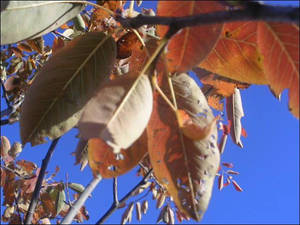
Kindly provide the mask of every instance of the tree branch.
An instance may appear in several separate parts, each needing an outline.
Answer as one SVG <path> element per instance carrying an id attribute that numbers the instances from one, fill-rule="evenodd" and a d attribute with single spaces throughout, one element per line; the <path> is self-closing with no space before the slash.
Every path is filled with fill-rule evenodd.
<path id="1" fill-rule="evenodd" d="M 138 188 L 142 185 L 144 185 L 146 180 L 148 179 L 152 172 L 152 169 L 150 169 L 141 181 L 130 191 L 119 201 L 119 205 L 123 203 L 129 199 Z M 108 210 L 96 223 L 97 224 L 102 224 L 117 208 L 118 210 L 118 204 L 117 206 L 114 202 L 111 207 Z"/>
<path id="2" fill-rule="evenodd" d="M 119 205 L 118 194 L 118 188 L 117 184 L 118 185 L 117 181 L 117 177 L 114 177 L 113 180 L 113 190 L 114 204 L 118 206 Z"/>
<path id="3" fill-rule="evenodd" d="M 123 27 L 128 28 L 132 28 L 136 29 L 144 25 L 164 25 L 173 26 L 179 29 L 187 27 L 219 23 L 237 21 L 247 21 L 260 20 L 270 22 L 285 22 L 299 24 L 299 8 L 297 7 L 279 6 L 263 5 L 256 2 L 252 2 L 247 4 L 245 8 L 241 9 L 237 9 L 229 11 L 219 11 L 211 13 L 200 14 L 192 16 L 180 17 L 170 17 L 152 16 L 148 16 L 140 14 L 136 17 L 132 18 L 124 18 L 119 15 L 116 16 L 116 20 L 121 23 Z"/>
<path id="4" fill-rule="evenodd" d="M 51 144 L 45 158 L 43 159 L 41 169 L 35 187 L 31 200 L 30 205 L 28 211 L 26 215 L 25 223 L 26 225 L 31 224 L 32 218 L 33 218 L 33 214 L 37 205 L 40 191 L 45 174 L 47 166 L 53 153 L 57 143 L 58 143 L 59 139 L 59 138 L 55 139 L 54 139 Z"/>
<path id="5" fill-rule="evenodd" d="M 71 223 L 73 219 L 76 215 L 85 202 L 97 185 L 102 179 L 102 177 L 99 173 L 91 182 L 81 194 L 79 198 L 73 206 L 70 206 L 71 208 L 67 215 L 65 217 L 62 221 L 61 224 L 71 224 Z"/>

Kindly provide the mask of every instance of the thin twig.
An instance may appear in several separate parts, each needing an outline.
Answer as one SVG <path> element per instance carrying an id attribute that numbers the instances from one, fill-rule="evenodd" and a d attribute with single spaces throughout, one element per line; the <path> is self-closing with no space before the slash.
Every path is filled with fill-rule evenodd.
<path id="1" fill-rule="evenodd" d="M 148 172 L 140 182 L 130 191 L 119 201 L 119 204 L 121 204 L 128 200 L 133 194 L 140 186 L 145 184 L 145 182 L 150 176 L 152 172 L 152 170 L 151 168 Z M 118 206 L 113 203 L 111 207 L 108 210 L 96 223 L 97 224 L 102 224 L 114 211 L 118 209 Z"/>
<path id="2" fill-rule="evenodd" d="M 30 205 L 28 211 L 26 215 L 25 222 L 26 225 L 31 223 L 33 216 L 33 214 L 37 205 L 40 191 L 45 174 L 47 166 L 53 153 L 56 146 L 59 140 L 59 138 L 55 139 L 54 139 L 51 144 L 45 158 L 43 159 L 41 169 L 35 187 L 31 200 Z"/>
<path id="3" fill-rule="evenodd" d="M 69 186 L 68 172 L 67 174 L 66 172 L 66 184 L 67 196 L 69 205 L 72 206 L 72 203 L 70 199 Z"/>
<path id="4" fill-rule="evenodd" d="M 71 224 L 71 223 L 73 219 L 76 215 L 77 213 L 84 204 L 87 199 L 100 181 L 102 180 L 102 177 L 99 173 L 90 183 L 86 188 L 81 194 L 79 198 L 73 206 L 70 206 L 71 208 L 67 215 L 65 217 L 62 221 L 61 224 Z"/>
<path id="5" fill-rule="evenodd" d="M 219 11 L 210 13 L 200 14 L 192 16 L 178 17 L 170 17 L 152 16 L 148 16 L 140 14 L 133 18 L 125 18 L 118 15 L 116 16 L 116 20 L 121 23 L 123 27 L 128 28 L 138 28 L 144 25 L 164 25 L 175 26 L 180 29 L 187 27 L 227 22 L 238 21 L 260 20 L 270 22 L 285 22 L 299 24 L 299 7 L 278 6 L 264 5 L 255 2 L 251 4 L 247 4 L 246 8 L 227 11 Z"/>
<path id="6" fill-rule="evenodd" d="M 0 165 L 0 167 L 13 173 L 21 179 L 28 180 L 33 178 L 34 177 L 36 176 L 34 175 L 26 175 L 24 176 L 20 174 L 16 171 L 4 165 Z"/>
<path id="7" fill-rule="evenodd" d="M 7 119 L 2 120 L 0 122 L 0 126 L 6 125 L 9 124 L 9 120 Z"/>
<path id="8" fill-rule="evenodd" d="M 119 205 L 118 194 L 118 186 L 117 177 L 114 177 L 113 180 L 113 191 L 114 203 L 117 207 Z"/>

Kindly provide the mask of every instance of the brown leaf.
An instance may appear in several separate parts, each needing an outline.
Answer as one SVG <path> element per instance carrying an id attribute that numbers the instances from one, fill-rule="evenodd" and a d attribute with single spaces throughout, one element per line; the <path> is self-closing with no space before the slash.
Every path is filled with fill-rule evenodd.
<path id="1" fill-rule="evenodd" d="M 20 87 L 21 83 L 21 81 L 19 77 L 20 76 L 12 76 L 10 77 L 6 80 L 4 84 L 4 89 L 5 87 L 6 92 L 10 92 Z"/>
<path id="2" fill-rule="evenodd" d="M 18 160 L 16 164 L 20 166 L 27 174 L 32 174 L 33 172 L 37 167 L 38 166 L 34 163 L 29 161 L 23 160 Z"/>
<path id="3" fill-rule="evenodd" d="M 130 57 L 134 48 L 138 48 L 142 47 L 137 36 L 134 32 L 131 31 L 125 34 L 121 37 L 119 39 L 117 42 L 117 58 L 120 59 L 124 59 Z"/>
<path id="4" fill-rule="evenodd" d="M 52 47 L 52 52 L 53 56 L 55 54 L 64 47 L 65 44 L 64 43 L 63 39 L 60 37 L 55 37 Z"/>
<path id="5" fill-rule="evenodd" d="M 199 141 L 195 141 L 181 135 L 175 113 L 171 109 L 160 96 L 156 91 L 154 94 L 154 103 L 152 115 L 147 128 L 148 136 L 148 149 L 151 162 L 154 169 L 154 174 L 159 182 L 167 191 L 169 195 L 173 198 L 176 205 L 180 210 L 189 216 L 197 220 L 201 219 L 208 205 L 210 198 L 215 176 L 219 165 L 219 151 L 217 145 L 217 131 L 216 126 L 209 138 Z M 207 104 L 205 97 L 196 82 L 186 74 L 181 74 L 177 76 L 173 76 L 172 81 L 175 91 L 178 108 L 184 109 L 192 119 L 193 122 L 202 127 L 206 126 L 212 121 L 214 117 L 211 110 Z M 161 85 L 164 92 L 167 93 L 168 88 L 165 74 L 159 73 L 159 78 L 163 79 Z"/>
<path id="6" fill-rule="evenodd" d="M 55 199 L 51 198 L 50 194 L 47 192 L 45 192 L 40 194 L 41 201 L 45 211 L 47 212 L 49 216 L 56 216 L 56 208 Z"/>
<path id="7" fill-rule="evenodd" d="M 9 171 L 6 171 L 5 174 L 6 174 L 5 179 L 6 179 L 5 182 L 3 189 L 4 200 L 3 205 L 5 205 L 12 206 L 14 202 L 15 198 L 15 193 L 16 185 L 17 185 L 15 181 L 15 174 Z"/>
<path id="8" fill-rule="evenodd" d="M 43 37 L 39 37 L 31 40 L 27 40 L 28 45 L 35 51 L 36 51 L 40 54 L 43 54 L 44 52 L 44 48 L 45 48 L 44 44 L 44 40 Z"/>
<path id="9" fill-rule="evenodd" d="M 32 48 L 27 44 L 23 42 L 24 43 L 19 43 L 18 45 L 18 49 L 22 50 L 20 51 L 32 52 Z"/>
<path id="10" fill-rule="evenodd" d="M 158 199 L 157 197 L 156 208 L 158 208 L 158 209 L 162 207 L 165 201 L 166 196 L 165 195 L 164 193 L 160 193 Z"/>
<path id="11" fill-rule="evenodd" d="M 222 165 L 228 168 L 233 168 L 234 167 L 233 163 L 231 163 L 223 162 Z"/>
<path id="12" fill-rule="evenodd" d="M 16 56 L 17 57 L 22 58 L 24 56 L 22 52 L 19 48 L 11 46 L 10 45 L 10 49 Z"/>
<path id="13" fill-rule="evenodd" d="M 75 155 L 75 165 L 80 164 L 81 164 L 80 168 L 81 172 L 86 166 L 88 162 L 88 141 L 81 139 L 80 139 L 77 145 L 75 152 L 71 154 Z"/>
<path id="14" fill-rule="evenodd" d="M 127 172 L 136 166 L 139 162 L 144 156 L 147 152 L 147 136 L 145 132 L 129 149 L 119 151 L 121 152 L 117 154 L 117 155 L 113 153 L 112 148 L 105 143 L 105 142 L 100 139 L 96 138 L 90 139 L 88 143 L 88 150 L 89 164 L 95 174 L 100 173 L 103 178 L 109 178 L 116 177 Z"/>
<path id="15" fill-rule="evenodd" d="M 173 37 L 171 39 L 168 45 L 167 59 L 168 63 L 169 72 L 184 72 L 191 69 L 202 61 L 208 54 L 211 51 L 218 39 L 222 29 L 223 24 L 216 24 L 212 25 L 208 25 L 184 28 Z M 159 1 L 157 8 L 157 16 L 173 16 L 177 17 L 182 16 L 189 16 L 216 11 L 225 9 L 222 5 L 215 1 Z M 166 34 L 168 27 L 166 26 L 159 26 L 157 31 L 160 37 L 162 37 Z"/>

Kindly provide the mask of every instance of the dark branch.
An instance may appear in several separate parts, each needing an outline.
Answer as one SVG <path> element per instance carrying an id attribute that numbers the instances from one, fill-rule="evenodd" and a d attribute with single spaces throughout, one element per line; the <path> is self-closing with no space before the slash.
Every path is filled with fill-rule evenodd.
<path id="1" fill-rule="evenodd" d="M 123 203 L 128 200 L 139 187 L 145 184 L 145 181 L 148 179 L 152 172 L 152 169 L 150 169 L 141 181 L 130 191 L 119 201 L 119 205 Z M 115 201 L 110 208 L 108 210 L 96 223 L 97 224 L 102 224 L 114 211 L 118 209 L 118 205 L 115 204 Z"/>
<path id="2" fill-rule="evenodd" d="M 9 124 L 9 120 L 7 119 L 2 120 L 0 122 L 0 126 L 2 126 L 8 124 Z"/>
<path id="3" fill-rule="evenodd" d="M 31 224 L 34 212 L 38 202 L 39 194 L 45 174 L 47 166 L 53 153 L 59 138 L 58 138 L 54 140 L 53 140 L 50 146 L 45 158 L 43 159 L 41 169 L 35 187 L 31 200 L 30 205 L 28 211 L 26 215 L 25 224 Z"/>
<path id="4" fill-rule="evenodd" d="M 133 18 L 124 18 L 120 16 L 116 16 L 116 20 L 121 23 L 123 27 L 128 28 L 138 28 L 144 25 L 162 25 L 175 26 L 178 30 L 186 27 L 202 25 L 219 23 L 237 21 L 250 21 L 257 20 L 255 21 L 278 22 L 285 22 L 299 24 L 299 8 L 297 7 L 276 6 L 264 5 L 257 3 L 247 4 L 247 6 L 243 9 L 239 9 L 228 11 L 220 11 L 211 13 L 199 14 L 194 16 L 178 17 L 167 17 L 139 15 Z"/>

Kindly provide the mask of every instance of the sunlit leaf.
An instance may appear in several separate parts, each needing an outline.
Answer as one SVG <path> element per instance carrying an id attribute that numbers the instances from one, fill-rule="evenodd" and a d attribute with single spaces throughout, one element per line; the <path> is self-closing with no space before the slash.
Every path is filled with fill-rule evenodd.
<path id="1" fill-rule="evenodd" d="M 216 24 L 212 25 L 206 25 L 195 27 L 191 27 L 185 28 L 177 33 L 170 41 L 167 48 L 168 48 L 167 56 L 169 70 L 172 72 L 184 72 L 189 70 L 198 64 L 207 56 L 214 46 L 219 37 L 222 28 L 222 24 Z M 189 16 L 203 13 L 207 13 L 224 9 L 222 5 L 215 1 L 159 1 L 157 8 L 157 16 Z M 165 35 L 168 29 L 168 26 L 158 26 L 158 33 L 161 37 Z"/>
<path id="2" fill-rule="evenodd" d="M 143 132 L 149 120 L 152 109 L 152 88 L 149 79 L 146 75 L 142 74 L 136 78 L 135 76 L 122 76 L 121 78 L 113 80 L 106 84 L 100 87 L 96 94 L 88 103 L 85 108 L 79 123 L 80 136 L 85 139 L 96 138 L 94 137 L 100 138 L 113 147 L 114 153 L 118 153 L 121 149 L 127 149 Z"/>
<path id="3" fill-rule="evenodd" d="M 141 206 L 140 202 L 137 202 L 136 205 L 136 217 L 138 221 L 141 221 L 142 217 Z"/>
<path id="4" fill-rule="evenodd" d="M 214 180 L 219 164 L 219 151 L 217 147 L 217 130 L 215 126 L 211 135 L 206 139 L 199 141 L 194 141 L 181 134 L 175 114 L 172 110 L 158 94 L 154 92 L 154 101 L 153 112 L 147 128 L 148 138 L 149 154 L 155 175 L 159 182 L 168 192 L 172 197 L 178 208 L 187 215 L 197 220 L 201 219 L 208 205 Z M 181 74 L 173 77 L 173 81 L 178 107 L 185 110 L 196 124 L 202 127 L 206 126 L 212 121 L 214 117 L 199 87 L 194 80 L 185 74 Z M 168 86 L 163 83 L 162 87 Z"/>
<path id="5" fill-rule="evenodd" d="M 244 115 L 244 114 L 241 97 L 239 89 L 236 88 L 234 94 L 230 97 L 227 98 L 226 107 L 228 120 L 230 125 L 230 130 L 231 136 L 234 142 L 235 143 L 243 149 L 243 145 L 241 141 L 242 130 L 241 119 Z"/>
<path id="6" fill-rule="evenodd" d="M 257 22 L 233 22 L 231 23 L 224 23 L 223 29 L 221 37 L 215 47 L 204 61 L 198 65 L 199 67 L 228 78 L 242 82 L 253 84 L 268 84 L 263 69 L 263 58 L 258 49 L 256 36 L 257 28 Z"/>
<path id="7" fill-rule="evenodd" d="M 5 21 L 5 23 L 1 23 L 1 45 L 6 44 L 15 43 L 22 40 L 28 39 L 32 39 L 43 35 L 48 33 L 57 28 L 77 15 L 84 7 L 84 5 L 79 3 L 64 3 L 49 1 L 1 1 L 1 21 Z"/>
<path id="8" fill-rule="evenodd" d="M 115 60 L 116 54 L 116 48 L 114 40 L 110 37 L 102 33 L 92 32 L 77 38 L 72 41 L 46 62 L 42 69 L 38 72 L 34 81 L 26 93 L 25 99 L 21 111 L 20 126 L 22 143 L 30 142 L 34 145 L 45 142 L 44 138 L 48 137 L 52 139 L 59 137 L 76 125 L 83 107 L 90 98 L 100 83 L 107 80 Z"/>
<path id="9" fill-rule="evenodd" d="M 264 62 L 265 74 L 271 89 L 276 96 L 279 97 L 282 91 L 287 88 L 289 89 L 289 107 L 292 113 L 295 117 L 299 118 L 299 26 L 285 23 L 275 23 L 259 22 L 257 34 L 258 44 L 264 58 Z"/>
<path id="10" fill-rule="evenodd" d="M 243 190 L 238 184 L 235 180 L 231 180 L 233 185 L 234 185 L 234 187 L 237 191 L 242 192 Z"/>

